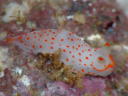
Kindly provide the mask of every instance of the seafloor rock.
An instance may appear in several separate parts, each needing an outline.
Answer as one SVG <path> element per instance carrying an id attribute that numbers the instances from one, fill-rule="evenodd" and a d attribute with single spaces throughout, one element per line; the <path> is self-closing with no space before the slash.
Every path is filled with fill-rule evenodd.
<path id="1" fill-rule="evenodd" d="M 127 71 L 128 65 L 127 60 L 128 56 L 127 51 L 128 53 L 128 23 L 127 12 L 128 14 L 127 7 L 127 0 L 54 0 L 0 0 L 0 45 L 4 45 L 0 49 L 0 96 L 61 96 L 128 96 L 128 69 Z M 81 81 L 81 74 L 69 74 L 70 67 L 66 67 L 62 68 L 63 64 L 59 63 L 50 64 L 47 60 L 54 56 L 47 55 L 41 54 L 40 55 L 38 59 L 32 53 L 30 57 L 23 54 L 21 54 L 21 50 L 14 46 L 1 43 L 2 40 L 7 36 L 15 36 L 20 34 L 29 32 L 41 28 L 62 28 L 74 32 L 83 38 L 91 44 L 96 47 L 102 46 L 104 41 L 110 42 L 111 46 L 112 52 L 116 61 L 116 67 L 114 71 L 111 75 L 104 78 L 98 77 L 87 76 Z M 4 23 L 1 19 L 5 16 L 10 12 L 15 12 L 11 10 L 9 11 L 4 10 L 8 8 L 6 6 L 15 2 L 19 7 L 13 6 L 9 7 L 14 10 L 16 8 L 22 7 L 22 11 L 21 16 L 16 16 L 16 14 L 12 14 L 9 16 L 14 16 L 13 21 Z M 29 12 L 23 8 L 22 3 L 27 2 L 30 8 Z M 95 39 L 87 40 L 86 37 L 88 38 L 91 36 L 96 37 Z M 84 90 L 78 89 L 77 90 L 76 86 L 83 89 Z M 27 12 L 31 14 L 23 14 L 27 11 Z M 22 19 L 18 17 L 22 17 Z M 8 19 L 4 20 L 8 21 Z M 78 80 L 79 82 L 75 82 Z"/>

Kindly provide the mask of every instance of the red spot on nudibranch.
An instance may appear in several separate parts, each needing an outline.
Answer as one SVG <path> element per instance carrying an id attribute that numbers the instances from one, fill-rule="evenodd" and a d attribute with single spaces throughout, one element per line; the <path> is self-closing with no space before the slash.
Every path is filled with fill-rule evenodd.
<path id="1" fill-rule="evenodd" d="M 80 70 L 83 72 L 85 72 L 85 70 L 83 69 Z"/>
<path id="2" fill-rule="evenodd" d="M 22 36 L 20 36 L 16 39 L 21 40 L 22 40 Z"/>
<path id="3" fill-rule="evenodd" d="M 44 46 L 40 45 L 39 48 L 42 48 Z"/>
<path id="4" fill-rule="evenodd" d="M 66 58 L 66 61 L 69 62 L 69 58 Z"/>
<path id="5" fill-rule="evenodd" d="M 81 56 L 81 53 L 79 51 L 78 55 Z"/>
<path id="6" fill-rule="evenodd" d="M 81 51 L 84 52 L 84 50 Z"/>
<path id="7" fill-rule="evenodd" d="M 39 37 L 38 41 L 42 40 L 40 39 Z"/>
<path id="8" fill-rule="evenodd" d="M 73 56 L 72 54 L 72 58 L 75 58 L 74 54 Z"/>
<path id="9" fill-rule="evenodd" d="M 88 49 L 89 53 L 91 50 L 92 49 Z"/>
<path id="10" fill-rule="evenodd" d="M 69 48 L 71 46 L 68 45 L 65 47 Z"/>
<path id="11" fill-rule="evenodd" d="M 52 30 L 50 29 L 46 30 L 49 32 L 52 32 Z"/>
<path id="12" fill-rule="evenodd" d="M 104 61 L 104 58 L 102 57 L 98 57 L 99 62 L 100 61 Z"/>
<path id="13" fill-rule="evenodd" d="M 84 66 L 87 66 L 87 64 L 84 64 Z"/>
<path id="14" fill-rule="evenodd" d="M 82 59 L 79 59 L 79 62 L 82 62 Z"/>
<path id="15" fill-rule="evenodd" d="M 69 51 L 70 55 L 72 52 L 73 51 Z"/>
<path id="16" fill-rule="evenodd" d="M 22 36 L 20 36 L 16 39 L 21 43 L 23 43 Z"/>
<path id="17" fill-rule="evenodd" d="M 69 40 L 74 41 L 74 39 L 72 38 Z"/>
<path id="18" fill-rule="evenodd" d="M 53 34 L 56 34 L 54 31 Z"/>
<path id="19" fill-rule="evenodd" d="M 84 58 L 88 60 L 89 58 L 90 57 L 86 57 Z"/>
<path id="20" fill-rule="evenodd" d="M 30 37 L 26 37 L 26 40 L 30 40 Z"/>
<path id="21" fill-rule="evenodd" d="M 37 37 L 35 34 L 34 36 L 35 40 Z"/>
<path id="22" fill-rule="evenodd" d="M 73 49 L 76 47 L 72 46 Z"/>
<path id="23" fill-rule="evenodd" d="M 40 37 L 42 37 L 42 34 L 39 34 Z"/>
<path id="24" fill-rule="evenodd" d="M 49 40 L 45 39 L 44 42 L 47 42 Z"/>
<path id="25" fill-rule="evenodd" d="M 74 32 L 69 32 L 70 37 L 73 33 Z"/>
<path id="26" fill-rule="evenodd" d="M 104 46 L 108 46 L 107 47 L 111 46 L 110 43 L 106 42 Z"/>
<path id="27" fill-rule="evenodd" d="M 33 43 L 32 48 L 35 48 L 35 45 Z"/>
<path id="28" fill-rule="evenodd" d="M 51 49 L 54 49 L 54 47 L 52 46 L 48 47 Z"/>
<path id="29" fill-rule="evenodd" d="M 36 34 L 35 30 L 33 33 L 34 34 Z"/>
<path id="30" fill-rule="evenodd" d="M 92 56 L 92 54 L 88 54 L 91 56 Z"/>
<path id="31" fill-rule="evenodd" d="M 45 31 L 41 31 L 44 32 L 45 36 L 47 32 Z"/>
<path id="32" fill-rule="evenodd" d="M 77 40 L 79 41 L 81 39 L 78 38 Z"/>
<path id="33" fill-rule="evenodd" d="M 96 51 L 100 49 L 101 48 L 95 48 L 94 51 Z"/>
<path id="34" fill-rule="evenodd" d="M 63 52 L 66 52 L 68 50 L 64 49 L 63 48 Z"/>
<path id="35" fill-rule="evenodd" d="M 53 37 L 50 39 L 55 40 L 55 38 Z"/>
<path id="36" fill-rule="evenodd" d="M 78 47 L 81 47 L 81 45 L 78 45 Z"/>
<path id="37" fill-rule="evenodd" d="M 64 41 L 63 37 L 61 40 L 60 38 L 60 41 Z"/>

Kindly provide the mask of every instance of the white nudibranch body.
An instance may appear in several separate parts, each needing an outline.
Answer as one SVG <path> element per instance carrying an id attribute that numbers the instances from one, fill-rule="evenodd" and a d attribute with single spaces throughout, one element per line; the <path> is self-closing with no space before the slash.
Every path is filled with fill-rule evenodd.
<path id="1" fill-rule="evenodd" d="M 98 49 L 93 48 L 86 43 L 78 36 L 71 32 L 69 32 L 64 30 L 46 29 L 48 30 L 44 30 L 36 31 L 24 34 L 16 37 L 8 38 L 7 41 L 12 43 L 18 46 L 26 52 L 32 52 L 35 54 L 40 53 L 38 52 L 45 53 L 53 53 L 59 49 L 61 50 L 61 57 L 60 59 L 64 64 L 72 66 L 73 70 L 78 72 L 82 72 L 86 74 L 90 74 L 94 75 L 105 76 L 109 75 L 112 71 L 114 66 L 114 62 L 111 55 L 105 49 L 97 48 Z"/>

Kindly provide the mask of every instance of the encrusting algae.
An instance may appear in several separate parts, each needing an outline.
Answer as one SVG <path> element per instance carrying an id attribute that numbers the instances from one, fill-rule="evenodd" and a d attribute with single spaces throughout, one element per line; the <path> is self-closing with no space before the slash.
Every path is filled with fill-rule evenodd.
<path id="1" fill-rule="evenodd" d="M 59 81 L 63 81 L 71 85 L 74 85 L 78 87 L 82 87 L 81 80 L 82 82 L 82 76 L 83 78 L 84 74 L 80 73 L 71 72 L 71 66 L 68 66 L 64 64 L 64 63 L 60 61 L 60 56 L 61 50 L 57 50 L 55 53 L 51 54 L 47 53 L 47 54 L 38 53 L 37 55 L 38 59 L 36 65 L 36 67 L 42 71 L 42 72 L 46 74 L 49 79 Z"/>

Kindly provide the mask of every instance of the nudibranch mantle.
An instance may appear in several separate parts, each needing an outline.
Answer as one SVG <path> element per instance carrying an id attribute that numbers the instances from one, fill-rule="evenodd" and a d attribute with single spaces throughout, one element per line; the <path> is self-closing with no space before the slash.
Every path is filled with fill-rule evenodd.
<path id="1" fill-rule="evenodd" d="M 78 72 L 82 72 L 85 74 L 97 75 L 102 76 L 106 76 L 110 74 L 113 70 L 114 66 L 115 65 L 111 55 L 105 50 L 101 48 L 93 48 L 90 46 L 85 42 L 78 36 L 72 32 L 69 32 L 65 30 L 48 29 L 44 29 L 46 30 L 35 31 L 14 37 L 7 38 L 6 41 L 16 45 L 24 51 L 27 52 L 33 52 L 34 54 L 41 53 L 53 53 L 59 49 L 61 50 L 61 57 L 60 59 L 64 64 L 72 66 L 73 70 Z"/>

